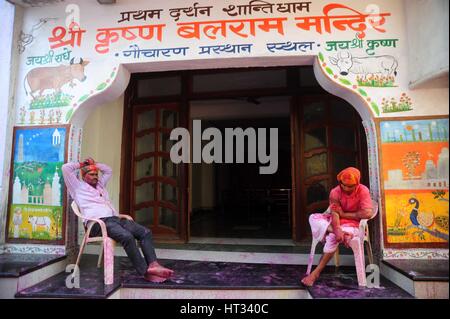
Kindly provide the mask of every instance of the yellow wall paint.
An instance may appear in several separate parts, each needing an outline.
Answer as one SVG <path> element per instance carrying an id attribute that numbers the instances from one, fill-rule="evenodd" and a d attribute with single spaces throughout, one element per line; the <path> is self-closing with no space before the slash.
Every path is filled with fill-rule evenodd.
<path id="1" fill-rule="evenodd" d="M 120 176 L 121 154 L 123 111 L 123 103 L 124 99 L 123 95 L 114 101 L 100 106 L 94 110 L 86 121 L 83 131 L 83 136 L 81 152 L 81 158 L 83 159 L 89 156 L 93 158 L 97 161 L 102 162 L 110 166 L 113 171 L 113 175 L 107 186 L 108 191 L 114 207 L 119 208 Z"/>

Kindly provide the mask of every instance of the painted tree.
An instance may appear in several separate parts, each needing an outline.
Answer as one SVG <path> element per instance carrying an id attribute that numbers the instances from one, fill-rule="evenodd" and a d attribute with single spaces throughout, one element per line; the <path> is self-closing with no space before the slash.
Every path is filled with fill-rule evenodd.
<path id="1" fill-rule="evenodd" d="M 407 168 L 409 178 L 410 178 L 414 177 L 414 173 L 416 168 L 420 163 L 420 153 L 416 151 L 410 151 L 412 152 L 407 152 L 405 156 L 402 158 L 402 162 L 405 167 Z"/>
<path id="2" fill-rule="evenodd" d="M 430 123 L 428 123 L 429 136 L 429 140 L 432 141 L 433 141 L 433 140 L 432 124 Z"/>
<path id="3" fill-rule="evenodd" d="M 55 229 L 56 233 L 55 234 L 55 238 L 58 239 L 59 237 L 59 225 L 61 218 L 61 213 L 60 209 L 52 209 L 50 215 L 51 213 L 51 216 L 55 222 Z"/>
<path id="4" fill-rule="evenodd" d="M 416 140 L 415 131 L 413 126 L 411 125 L 406 125 L 405 129 L 410 132 L 411 132 L 411 136 L 412 140 L 413 141 L 415 142 Z"/>

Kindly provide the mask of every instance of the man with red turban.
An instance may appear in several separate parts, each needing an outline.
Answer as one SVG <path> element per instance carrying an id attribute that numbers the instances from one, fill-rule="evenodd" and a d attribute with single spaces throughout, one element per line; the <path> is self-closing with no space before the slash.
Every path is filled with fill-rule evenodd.
<path id="1" fill-rule="evenodd" d="M 163 282 L 173 274 L 173 271 L 164 267 L 158 263 L 154 248 L 151 230 L 145 227 L 127 219 L 120 219 L 117 212 L 109 199 L 109 195 L 106 189 L 106 185 L 112 174 L 111 168 L 105 164 L 95 162 L 91 157 L 81 162 L 67 163 L 62 166 L 62 173 L 69 193 L 80 209 L 82 214 L 87 218 L 94 219 L 101 219 L 105 223 L 108 236 L 121 244 L 126 252 L 137 272 L 144 277 L 147 281 L 158 282 Z M 101 230 L 100 226 L 97 222 L 92 228 L 90 236 L 97 236 L 101 235 Z M 139 241 L 144 257 L 141 254 L 136 244 L 136 239 Z M 82 180 L 78 179 L 76 173 L 79 168 Z M 99 178 L 99 172 L 103 173 Z"/>
<path id="2" fill-rule="evenodd" d="M 360 171 L 353 167 L 348 167 L 340 172 L 337 176 L 337 181 L 340 184 L 331 190 L 329 198 L 329 214 L 312 214 L 310 217 L 310 222 L 313 235 L 321 241 L 326 234 L 323 251 L 324 253 L 317 267 L 307 276 L 302 279 L 302 283 L 307 286 L 312 286 L 319 276 L 322 271 L 333 256 L 339 244 L 343 243 L 347 246 L 352 238 L 359 235 L 359 221 L 362 219 L 369 219 L 373 213 L 372 201 L 370 195 L 369 189 L 364 185 L 360 184 Z"/>

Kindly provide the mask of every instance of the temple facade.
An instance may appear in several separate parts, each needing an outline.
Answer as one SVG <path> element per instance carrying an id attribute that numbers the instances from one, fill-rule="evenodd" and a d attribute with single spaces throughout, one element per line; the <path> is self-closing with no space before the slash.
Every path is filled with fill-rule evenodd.
<path id="1" fill-rule="evenodd" d="M 24 253 L 74 255 L 84 230 L 72 211 L 61 174 L 61 164 L 91 157 L 112 167 L 114 174 L 108 186 L 114 206 L 153 230 L 156 242 L 184 244 L 240 239 L 309 246 L 312 237 L 307 217 L 311 214 L 327 209 L 329 191 L 337 184 L 336 175 L 343 167 L 354 166 L 362 171 L 362 182 L 369 187 L 372 198 L 378 205 L 378 214 L 369 224 L 373 252 L 377 265 L 386 259 L 448 260 L 449 143 L 448 107 L 448 1 L 335 1 L 237 0 L 222 2 L 118 0 L 106 5 L 92 0 L 54 1 L 12 1 L 1 3 L 2 36 L 0 94 L 0 165 L 1 171 L 0 254 Z M 242 148 L 243 160 L 238 162 L 239 145 L 226 149 L 225 133 L 237 128 L 245 129 L 247 139 L 262 149 Z M 188 161 L 173 162 L 173 130 L 183 128 L 192 142 L 186 154 Z M 33 217 L 48 221 L 49 226 L 29 222 Z M 414 210 L 419 213 L 418 224 L 410 217 Z M 264 133 L 264 151 L 258 142 Z M 192 121 L 201 119 L 201 129 Z"/>

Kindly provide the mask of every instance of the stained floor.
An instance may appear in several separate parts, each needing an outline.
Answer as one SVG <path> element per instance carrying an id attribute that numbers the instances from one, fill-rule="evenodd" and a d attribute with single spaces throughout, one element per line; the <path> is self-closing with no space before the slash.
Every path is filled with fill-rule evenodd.
<path id="1" fill-rule="evenodd" d="M 358 299 L 373 298 L 391 299 L 396 298 L 414 298 L 406 292 L 383 277 L 381 279 L 379 288 L 359 288 L 357 282 L 354 267 L 327 267 L 313 288 L 305 288 L 300 281 L 306 270 L 306 265 L 289 265 L 196 261 L 174 260 L 159 260 L 162 264 L 176 271 L 174 276 L 163 283 L 149 283 L 137 275 L 127 257 L 115 257 L 115 279 L 113 284 L 107 286 L 103 284 L 103 270 L 96 268 L 96 255 L 85 255 L 80 268 L 80 288 L 67 288 L 66 283 L 69 273 L 61 273 L 25 290 L 18 293 L 15 297 L 37 298 L 106 298 L 121 287 L 159 289 L 157 288 L 177 289 L 307 289 L 313 298 L 354 298 Z"/>

